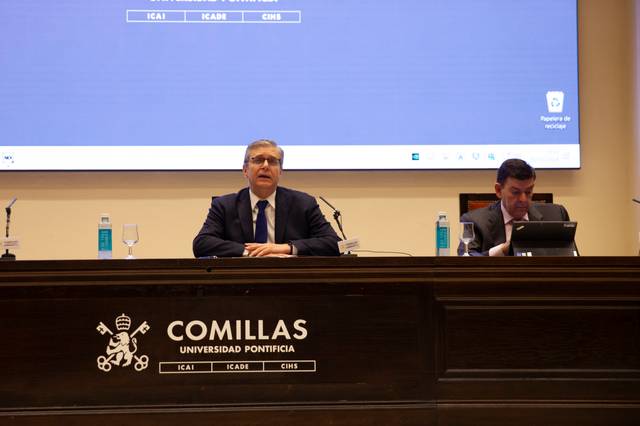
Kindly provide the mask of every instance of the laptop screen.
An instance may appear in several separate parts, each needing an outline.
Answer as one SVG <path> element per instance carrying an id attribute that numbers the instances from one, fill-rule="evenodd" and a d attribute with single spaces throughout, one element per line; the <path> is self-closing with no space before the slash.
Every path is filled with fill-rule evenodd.
<path id="1" fill-rule="evenodd" d="M 577 226 L 577 222 L 569 221 L 514 221 L 513 226 L 511 240 L 512 249 L 515 256 L 578 256 L 578 251 L 574 241 Z"/>

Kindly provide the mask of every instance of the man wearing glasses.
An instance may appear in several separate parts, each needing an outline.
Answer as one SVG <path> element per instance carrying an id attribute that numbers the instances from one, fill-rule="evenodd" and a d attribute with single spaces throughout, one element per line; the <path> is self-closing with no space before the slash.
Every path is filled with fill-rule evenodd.
<path id="1" fill-rule="evenodd" d="M 314 197 L 305 193 L 277 186 L 281 175 L 284 155 L 283 151 L 275 142 L 267 140 L 259 140 L 252 143 L 247 147 L 242 171 L 250 186 L 236 193 L 214 198 L 205 223 L 193 242 L 193 250 L 196 257 L 218 256 L 218 257 L 307 255 L 326 256 L 338 256 L 338 236 L 323 215 Z"/>

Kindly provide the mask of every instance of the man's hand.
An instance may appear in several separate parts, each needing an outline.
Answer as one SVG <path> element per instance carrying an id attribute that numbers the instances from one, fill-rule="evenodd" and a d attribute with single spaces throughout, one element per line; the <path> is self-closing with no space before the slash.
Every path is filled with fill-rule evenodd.
<path id="1" fill-rule="evenodd" d="M 510 241 L 506 241 L 505 243 L 501 244 L 501 249 L 504 256 L 508 256 L 510 247 Z"/>
<path id="2" fill-rule="evenodd" d="M 245 243 L 245 249 L 247 250 L 250 257 L 277 256 L 289 255 L 291 251 L 289 244 L 258 243 Z"/>

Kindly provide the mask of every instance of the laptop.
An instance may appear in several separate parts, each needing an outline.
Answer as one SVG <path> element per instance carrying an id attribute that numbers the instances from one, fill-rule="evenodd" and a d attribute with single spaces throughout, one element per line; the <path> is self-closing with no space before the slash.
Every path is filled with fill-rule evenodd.
<path id="1" fill-rule="evenodd" d="M 577 226 L 577 222 L 569 221 L 514 221 L 512 230 L 511 241 L 511 248 L 514 256 L 580 256 L 574 240 Z"/>

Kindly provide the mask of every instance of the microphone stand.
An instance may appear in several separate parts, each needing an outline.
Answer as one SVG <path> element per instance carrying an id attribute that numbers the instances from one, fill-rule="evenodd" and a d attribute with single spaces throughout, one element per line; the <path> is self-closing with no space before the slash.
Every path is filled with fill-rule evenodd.
<path id="1" fill-rule="evenodd" d="M 8 238 L 9 236 L 10 222 L 11 210 L 11 206 L 15 203 L 16 199 L 15 197 L 5 209 L 6 213 L 6 226 L 5 237 Z M 16 260 L 16 255 L 9 252 L 9 249 L 6 249 L 4 254 L 0 258 L 0 260 L 5 261 L 11 261 Z"/>
<path id="2" fill-rule="evenodd" d="M 636 203 L 640 204 L 640 199 L 634 198 L 632 198 L 632 201 Z M 640 257 L 640 248 L 638 254 Z M 640 241 L 640 233 L 638 238 L 639 238 Z"/>
<path id="3" fill-rule="evenodd" d="M 337 224 L 344 241 L 348 240 L 347 239 L 343 229 L 341 215 L 340 211 L 337 209 L 321 196 L 318 197 L 332 209 L 334 213 L 333 214 L 334 219 Z M 351 251 L 347 251 L 341 254 L 344 256 L 357 256 L 357 254 L 352 254 Z"/>
<path id="4" fill-rule="evenodd" d="M 325 199 L 321 196 L 318 197 L 332 209 L 334 213 L 333 214 L 334 219 L 337 224 L 342 236 L 344 240 L 348 240 L 344 232 L 342 224 L 341 215 L 340 211 L 333 206 Z"/>

